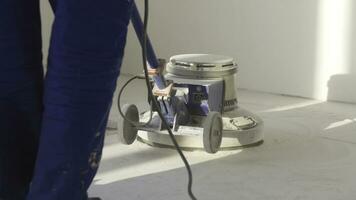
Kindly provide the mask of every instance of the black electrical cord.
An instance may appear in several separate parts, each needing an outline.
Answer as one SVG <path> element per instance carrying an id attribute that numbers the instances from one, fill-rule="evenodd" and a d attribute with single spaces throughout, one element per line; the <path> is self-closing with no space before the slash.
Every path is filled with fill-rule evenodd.
<path id="1" fill-rule="evenodd" d="M 143 127 L 149 124 L 152 120 L 153 114 L 153 109 L 151 101 L 150 103 L 150 108 L 151 108 L 150 112 L 150 116 L 149 120 L 145 123 L 135 122 L 127 118 L 124 114 L 121 108 L 121 97 L 125 88 L 133 81 L 137 79 L 146 79 L 139 76 L 135 76 L 131 78 L 121 87 L 121 88 L 118 94 L 118 100 L 117 102 L 119 114 L 122 116 L 125 121 L 127 121 L 133 125 L 133 126 L 138 127 Z"/>
<path id="2" fill-rule="evenodd" d="M 145 0 L 144 13 L 144 23 L 142 53 L 142 57 L 144 73 L 144 78 L 140 76 L 135 76 L 129 79 L 123 86 L 119 91 L 118 100 L 118 109 L 120 114 L 126 121 L 130 122 L 133 126 L 141 127 L 145 126 L 150 123 L 152 119 L 153 109 L 154 107 L 162 121 L 163 126 L 166 128 L 172 141 L 186 168 L 188 173 L 188 194 L 192 200 L 197 200 L 192 191 L 193 182 L 193 178 L 192 171 L 189 164 L 180 147 L 176 140 L 174 135 L 169 125 L 165 119 L 159 108 L 159 104 L 153 94 L 147 67 L 147 32 L 149 13 L 149 1 Z M 121 104 L 120 102 L 122 94 L 124 90 L 130 82 L 134 81 L 135 79 L 145 79 L 146 84 L 148 92 L 148 96 L 150 100 L 151 110 L 151 115 L 149 121 L 145 123 L 134 122 L 126 118 L 121 109 Z"/>
<path id="3" fill-rule="evenodd" d="M 189 181 L 188 182 L 188 193 L 190 197 L 192 200 L 196 200 L 197 199 L 194 195 L 192 191 L 193 179 L 192 172 L 189 164 L 180 147 L 179 146 L 171 129 L 164 117 L 162 113 L 160 112 L 159 105 L 156 98 L 154 96 L 152 90 L 151 84 L 150 84 L 147 66 L 147 32 L 149 13 L 149 0 L 145 0 L 144 4 L 144 31 L 143 36 L 142 55 L 143 67 L 144 69 L 146 85 L 148 90 L 149 99 L 153 100 L 152 101 L 152 104 L 161 119 L 164 126 L 167 130 L 172 141 L 177 151 L 185 165 L 186 169 L 187 169 Z"/>

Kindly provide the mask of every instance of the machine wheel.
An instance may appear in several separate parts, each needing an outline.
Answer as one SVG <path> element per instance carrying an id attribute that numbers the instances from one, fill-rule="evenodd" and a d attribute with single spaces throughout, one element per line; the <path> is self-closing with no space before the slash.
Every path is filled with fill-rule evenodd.
<path id="1" fill-rule="evenodd" d="M 221 145 L 223 132 L 223 124 L 221 114 L 218 112 L 210 112 L 206 118 L 203 125 L 204 130 L 203 133 L 203 139 L 204 147 L 205 151 L 212 154 L 217 153 Z"/>
<path id="2" fill-rule="evenodd" d="M 130 121 L 138 123 L 139 121 L 139 113 L 136 105 L 130 104 L 125 104 L 122 109 L 122 111 L 124 115 L 129 121 L 126 120 L 120 116 L 118 124 L 118 132 L 119 140 L 123 143 L 129 145 L 133 143 L 136 139 L 138 130 Z"/>

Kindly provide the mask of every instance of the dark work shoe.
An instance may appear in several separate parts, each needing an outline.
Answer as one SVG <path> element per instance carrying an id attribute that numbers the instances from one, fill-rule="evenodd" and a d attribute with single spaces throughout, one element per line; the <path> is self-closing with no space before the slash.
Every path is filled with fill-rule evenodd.
<path id="1" fill-rule="evenodd" d="M 101 198 L 97 197 L 90 197 L 92 198 L 88 198 L 88 200 L 103 200 Z"/>

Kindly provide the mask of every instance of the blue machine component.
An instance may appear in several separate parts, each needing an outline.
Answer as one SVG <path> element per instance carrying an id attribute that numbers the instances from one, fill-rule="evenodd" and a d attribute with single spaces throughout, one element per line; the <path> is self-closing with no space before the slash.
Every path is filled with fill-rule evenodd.
<path id="1" fill-rule="evenodd" d="M 143 33 L 144 27 L 140 14 L 137 7 L 136 3 L 134 1 L 132 8 L 131 21 L 137 36 L 142 47 L 143 45 L 143 40 L 144 36 Z M 158 60 L 157 58 L 151 42 L 148 36 L 147 39 L 147 61 L 150 65 L 153 68 L 157 68 L 159 65 Z"/>
<path id="2" fill-rule="evenodd" d="M 203 84 L 199 85 L 195 84 L 176 84 L 175 86 L 180 89 L 184 88 L 188 89 L 187 98 L 187 102 L 186 104 L 190 114 L 193 115 L 207 116 L 209 112 L 215 111 L 218 112 L 222 112 L 223 108 L 223 102 L 224 100 L 223 95 L 224 87 L 224 83 L 221 79 L 220 81 L 216 81 L 208 84 Z"/>
<path id="3" fill-rule="evenodd" d="M 144 25 L 141 17 L 139 11 L 135 2 L 133 2 L 131 18 L 131 21 L 136 33 L 138 39 L 142 47 L 144 45 L 143 42 L 144 34 L 143 36 Z M 174 109 L 172 108 L 172 104 L 170 100 L 170 99 L 159 98 L 158 101 L 160 105 L 162 113 L 165 117 L 167 123 L 173 126 L 175 115 Z M 164 67 L 159 61 L 157 57 L 151 42 L 148 36 L 147 37 L 147 42 L 146 46 L 147 50 L 147 61 L 149 65 L 152 69 L 155 69 L 160 70 L 157 68 Z M 153 79 L 156 86 L 160 89 L 165 89 L 167 85 L 165 80 L 162 74 L 159 74 L 152 76 L 152 80 Z"/>
<path id="4" fill-rule="evenodd" d="M 170 98 L 159 97 L 158 101 L 160 105 L 161 110 L 160 110 L 164 116 L 167 122 L 170 126 L 173 126 L 175 113 L 172 107 L 173 104 L 172 103 Z"/>

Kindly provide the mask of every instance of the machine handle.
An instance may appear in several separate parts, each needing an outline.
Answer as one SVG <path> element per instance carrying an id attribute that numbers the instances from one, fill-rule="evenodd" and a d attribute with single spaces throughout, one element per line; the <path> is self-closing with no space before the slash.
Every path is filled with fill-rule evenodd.
<path id="1" fill-rule="evenodd" d="M 144 29 L 144 25 L 138 9 L 136 3 L 133 1 L 132 9 L 131 20 L 132 23 L 141 46 L 143 46 L 143 41 L 144 35 L 143 33 Z M 158 59 L 157 58 L 151 42 L 148 36 L 147 37 L 147 61 L 149 65 L 149 67 L 153 69 L 157 69 L 161 66 Z M 153 75 L 153 79 L 158 88 L 163 89 L 166 87 L 166 84 L 162 75 L 163 74 L 159 74 L 154 76 Z"/>

